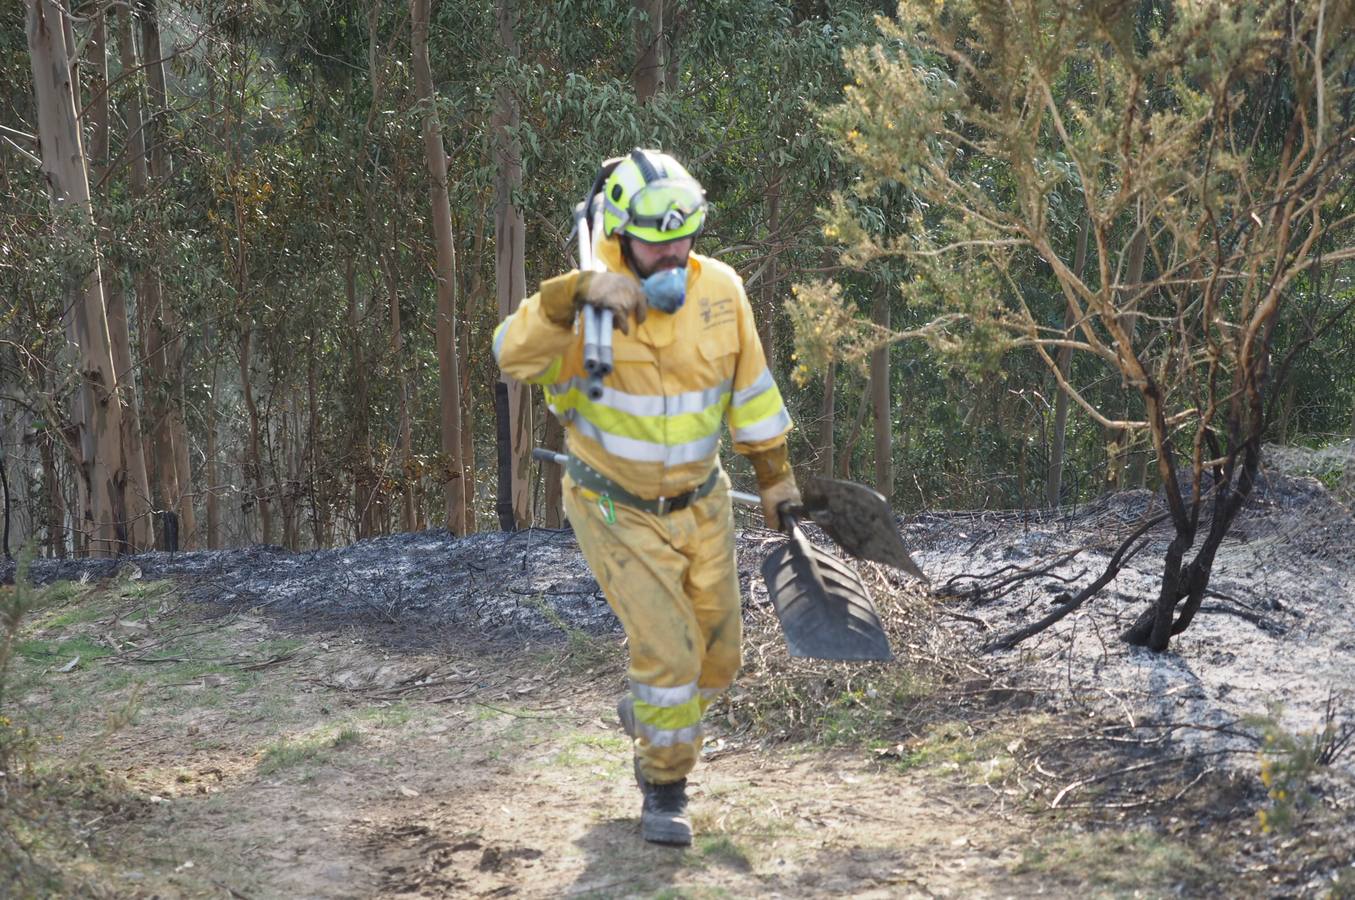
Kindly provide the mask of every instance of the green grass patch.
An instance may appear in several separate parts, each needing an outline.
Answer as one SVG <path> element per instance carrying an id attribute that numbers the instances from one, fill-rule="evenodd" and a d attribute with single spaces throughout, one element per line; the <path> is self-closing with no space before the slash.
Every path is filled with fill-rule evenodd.
<path id="1" fill-rule="evenodd" d="M 820 742 L 827 745 L 867 745 L 890 731 L 898 719 L 900 711 L 911 708 L 930 693 L 930 689 L 917 681 L 911 672 L 902 668 L 876 683 L 869 683 L 840 693 L 830 699 L 818 714 L 818 733 Z"/>
<path id="2" fill-rule="evenodd" d="M 305 764 L 322 761 L 331 753 L 355 746 L 362 741 L 362 732 L 351 724 L 334 729 L 326 729 L 296 738 L 278 741 L 265 748 L 257 769 L 259 775 L 267 775 Z"/>
<path id="3" fill-rule="evenodd" d="M 304 641 L 294 638 L 281 637 L 265 639 L 259 642 L 251 648 L 251 654 L 262 659 L 277 657 L 292 653 L 305 645 Z"/>
<path id="4" fill-rule="evenodd" d="M 77 637 L 67 640 L 50 640 L 28 639 L 16 642 L 15 651 L 19 657 L 41 665 L 57 664 L 63 665 L 79 655 L 82 663 L 112 655 L 112 651 L 106 646 L 85 637 Z"/>
<path id="5" fill-rule="evenodd" d="M 30 609 L 38 610 L 65 605 L 84 597 L 92 592 L 94 588 L 93 582 L 62 580 L 38 587 L 31 588 Z"/>
<path id="6" fill-rule="evenodd" d="M 1093 896 L 1108 897 L 1154 895 L 1161 892 L 1191 896 L 1209 881 L 1211 870 L 1205 860 L 1184 843 L 1147 829 L 1064 833 L 1027 850 L 1013 869 L 1018 874 L 1040 874 L 1092 888 Z"/>
<path id="7" fill-rule="evenodd" d="M 392 729 L 400 727 L 410 722 L 415 716 L 415 710 L 409 704 L 401 702 L 388 706 L 380 706 L 364 709 L 357 712 L 353 718 L 379 729 Z"/>
<path id="8" fill-rule="evenodd" d="M 1047 716 L 1033 715 L 1014 721 L 1001 728 L 979 732 L 966 723 L 959 721 L 942 722 L 932 727 L 923 737 L 892 747 L 877 745 L 874 749 L 885 759 L 892 759 L 898 771 L 935 768 L 959 769 L 971 777 L 987 781 L 1002 777 L 1014 766 L 1013 744 L 1021 741 L 1022 734 L 1040 730 L 1048 724 Z"/>
<path id="9" fill-rule="evenodd" d="M 526 599 L 527 604 L 537 611 L 552 625 L 561 631 L 566 637 L 566 643 L 559 651 L 547 652 L 545 661 L 573 672 L 580 672 L 616 664 L 620 658 L 620 647 L 617 640 L 591 634 L 570 624 L 539 594 Z"/>
<path id="10" fill-rule="evenodd" d="M 43 624 L 48 628 L 62 628 L 94 622 L 105 617 L 108 613 L 107 608 L 92 598 L 86 602 L 76 603 L 63 611 L 55 614 Z"/>
<path id="11" fill-rule="evenodd" d="M 160 677 L 156 680 L 166 684 L 178 684 L 194 681 L 206 675 L 213 674 L 224 674 L 233 671 L 231 667 L 219 660 L 209 659 L 185 659 L 178 662 L 164 664 L 158 671 Z"/>
<path id="12" fill-rule="evenodd" d="M 115 589 L 120 597 L 126 600 L 132 600 L 142 602 L 163 597 L 171 592 L 175 585 L 171 579 L 157 579 L 153 580 L 137 579 L 119 582 Z"/>
<path id="13" fill-rule="evenodd" d="M 697 835 L 696 846 L 701 858 L 713 864 L 749 873 L 754 867 L 753 859 L 747 851 L 736 843 L 730 836 L 722 834 Z"/>
<path id="14" fill-rule="evenodd" d="M 609 770 L 620 770 L 623 766 L 628 771 L 631 765 L 630 740 L 622 736 L 577 734 L 568 735 L 559 751 L 552 757 L 551 764 L 556 766 L 579 767 L 602 765 Z"/>
<path id="15" fill-rule="evenodd" d="M 1330 900 L 1355 900 L 1355 865 L 1341 871 L 1336 877 L 1332 884 L 1330 895 Z"/>

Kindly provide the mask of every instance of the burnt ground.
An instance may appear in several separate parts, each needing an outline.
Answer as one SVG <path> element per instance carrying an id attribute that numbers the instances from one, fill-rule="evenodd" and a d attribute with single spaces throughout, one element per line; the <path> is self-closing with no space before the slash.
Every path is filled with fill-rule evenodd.
<path id="1" fill-rule="evenodd" d="M 1059 595 L 1093 579 L 1122 539 L 1161 505 L 1150 492 L 1125 493 L 1055 515 L 1013 512 L 925 514 L 902 526 L 936 593 L 868 564 L 862 566 L 899 656 L 890 666 L 811 665 L 786 659 L 756 570 L 778 536 L 752 527 L 737 536 L 749 626 L 745 677 L 712 714 L 712 735 L 695 794 L 702 840 L 686 857 L 636 846 L 631 794 L 611 706 L 625 676 L 619 629 L 567 530 L 479 534 L 458 540 L 436 530 L 299 555 L 268 547 L 92 561 L 34 560 L 29 577 L 39 585 L 71 580 L 106 607 L 86 614 L 57 610 L 30 635 L 55 655 L 32 657 L 57 684 L 24 699 L 59 720 L 78 699 L 123 702 L 129 671 L 154 671 L 146 710 L 109 741 L 70 718 L 66 756 L 121 771 L 138 810 L 101 838 L 133 860 L 99 882 L 115 896 L 721 896 L 1164 896 L 1346 896 L 1355 880 L 1351 751 L 1322 766 L 1309 759 L 1321 736 L 1345 735 L 1355 697 L 1355 529 L 1349 511 L 1314 480 L 1270 474 L 1223 545 L 1205 610 L 1164 655 L 1127 647 L 1116 638 L 1149 599 L 1169 532 L 1163 529 L 1102 594 L 1053 628 L 1002 654 L 976 652 L 990 638 L 1044 614 Z M 159 593 L 167 598 L 133 613 L 130 597 Z M 204 864 L 203 844 L 219 845 L 225 864 Z"/>

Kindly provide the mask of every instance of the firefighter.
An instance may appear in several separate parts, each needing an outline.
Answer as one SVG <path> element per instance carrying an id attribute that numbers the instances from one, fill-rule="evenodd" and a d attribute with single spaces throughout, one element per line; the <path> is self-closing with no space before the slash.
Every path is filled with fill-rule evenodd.
<path id="1" fill-rule="evenodd" d="M 741 279 L 728 265 L 692 251 L 708 212 L 703 187 L 667 153 L 639 149 L 605 164 L 593 186 L 604 206 L 603 233 L 597 254 L 607 271 L 572 271 L 547 280 L 494 333 L 494 354 L 505 375 L 542 386 L 550 409 L 564 422 L 569 460 L 564 477 L 564 508 L 585 558 L 628 636 L 630 690 L 617 707 L 622 725 L 633 740 L 635 776 L 643 795 L 640 830 L 647 841 L 687 846 L 692 840 L 685 781 L 696 762 L 702 742 L 701 718 L 709 703 L 731 685 L 741 661 L 740 597 L 735 562 L 730 483 L 718 459 L 722 420 L 728 424 L 735 450 L 752 461 L 767 525 L 779 529 L 778 507 L 801 501 L 787 456 L 786 435 L 792 424 L 764 354 Z M 578 312 L 587 303 L 614 313 L 613 371 L 605 380 L 601 398 L 589 400 Z"/>

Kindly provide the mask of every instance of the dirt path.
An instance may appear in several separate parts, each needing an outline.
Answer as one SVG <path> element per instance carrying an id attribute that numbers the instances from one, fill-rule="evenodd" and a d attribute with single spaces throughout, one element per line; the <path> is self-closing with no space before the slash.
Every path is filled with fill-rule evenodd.
<path id="1" fill-rule="evenodd" d="M 689 851 L 649 846 L 638 837 L 638 794 L 630 778 L 628 749 L 612 712 L 623 675 L 620 646 L 612 638 L 505 650 L 450 648 L 426 654 L 392 650 L 369 631 L 285 633 L 256 612 L 223 612 L 181 602 L 168 582 L 124 582 L 102 591 L 71 588 L 36 619 L 20 649 L 32 683 L 24 706 L 40 713 L 39 729 L 64 737 L 53 749 L 76 771 L 91 762 L 126 781 L 82 825 L 88 851 L 77 864 L 83 894 L 137 897 L 918 897 L 1163 896 L 1213 879 L 1195 849 L 1157 835 L 1116 845 L 1031 814 L 1014 791 L 988 781 L 973 741 L 954 754 L 931 753 L 925 763 L 860 748 L 786 743 L 760 747 L 715 715 L 708 755 L 693 779 L 692 813 L 698 839 Z M 1041 862 L 1045 845 L 1056 845 L 1071 864 Z M 111 733 L 103 726 L 109 717 L 129 716 Z"/>
<path id="2" fill-rule="evenodd" d="M 607 641 L 584 654 L 566 647 L 526 648 L 513 656 L 466 651 L 414 656 L 387 651 L 360 633 L 280 635 L 262 618 L 244 612 L 206 620 L 151 584 L 108 596 L 75 598 L 48 614 L 27 645 L 34 664 L 86 652 L 72 672 L 47 671 L 30 703 L 46 711 L 44 726 L 63 735 L 62 755 L 98 763 L 125 780 L 136 798 L 125 820 L 98 832 L 97 846 L 117 850 L 99 864 L 97 882 L 116 894 L 139 896 L 361 897 L 515 896 L 812 896 L 998 896 L 1012 894 L 1019 833 L 974 792 L 975 809 L 939 797 L 936 779 L 882 767 L 858 752 L 789 747 L 771 751 L 725 749 L 717 727 L 710 754 L 694 779 L 692 810 L 698 841 L 687 851 L 648 846 L 637 837 L 638 793 L 630 779 L 627 749 L 612 710 L 621 677 L 619 648 Z M 134 719 L 109 736 L 99 720 L 133 703 Z M 93 651 L 106 642 L 120 648 L 120 655 Z"/>

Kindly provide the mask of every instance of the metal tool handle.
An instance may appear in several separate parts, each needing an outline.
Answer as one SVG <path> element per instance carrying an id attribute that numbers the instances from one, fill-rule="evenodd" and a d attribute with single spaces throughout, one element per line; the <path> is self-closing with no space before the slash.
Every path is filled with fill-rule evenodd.
<path id="1" fill-rule="evenodd" d="M 568 455 L 561 453 L 557 453 L 545 448 L 534 448 L 531 454 L 534 459 L 545 462 L 551 462 L 563 466 L 568 462 Z M 762 502 L 758 495 L 746 492 L 730 490 L 731 499 L 745 505 L 760 507 Z"/>
<path id="2" fill-rule="evenodd" d="M 591 400 L 600 399 L 603 393 L 602 379 L 611 372 L 613 367 L 612 338 L 614 314 L 611 309 L 604 309 L 586 303 L 582 311 L 584 338 L 584 369 L 588 373 L 587 394 Z M 596 259 L 596 247 L 602 228 L 602 213 L 599 205 L 590 228 L 587 209 L 593 203 L 591 199 L 575 208 L 575 218 L 578 243 L 579 266 L 581 270 L 605 271 L 605 266 Z"/>

